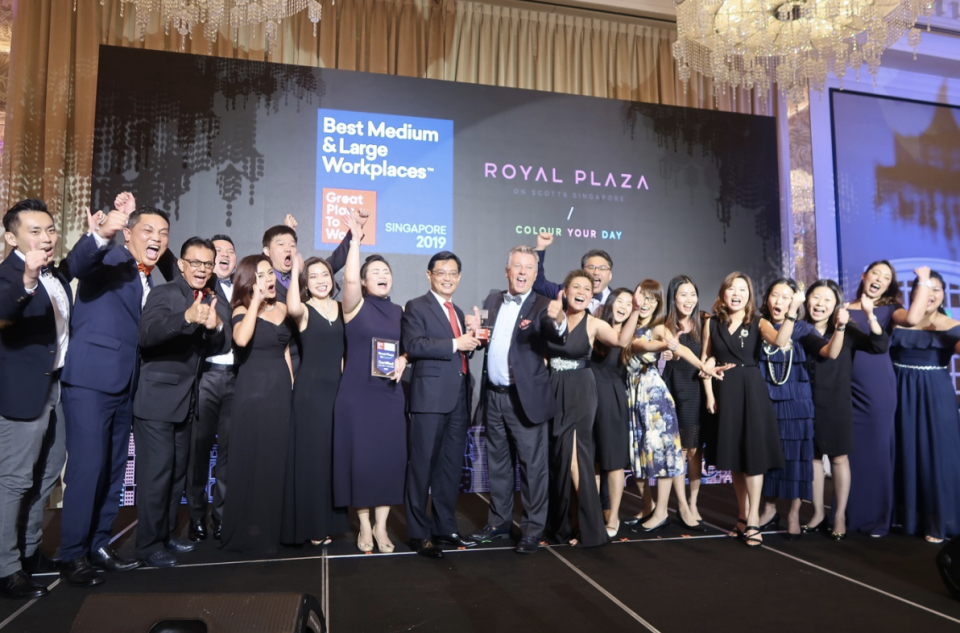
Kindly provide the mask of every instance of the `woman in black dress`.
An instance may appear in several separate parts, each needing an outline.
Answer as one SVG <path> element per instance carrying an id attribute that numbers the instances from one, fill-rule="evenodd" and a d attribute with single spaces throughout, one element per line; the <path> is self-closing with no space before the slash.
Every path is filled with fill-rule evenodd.
<path id="1" fill-rule="evenodd" d="M 704 330 L 703 358 L 708 366 L 713 360 L 726 371 L 723 382 L 704 381 L 707 411 L 717 414 L 716 465 L 718 469 L 731 471 L 741 517 L 732 536 L 743 536 L 747 547 L 759 547 L 762 543 L 759 518 L 764 473 L 771 468 L 783 468 L 784 462 L 777 418 L 759 367 L 763 342 L 783 348 L 791 337 L 797 309 L 803 300 L 803 292 L 797 293 L 791 306 L 790 316 L 779 330 L 757 313 L 752 283 L 746 273 L 734 272 L 726 277 L 720 288 L 708 326 Z"/>
<path id="2" fill-rule="evenodd" d="M 225 501 L 222 526 L 221 547 L 228 550 L 267 554 L 277 551 L 280 537 L 293 379 L 289 348 L 293 330 L 283 303 L 276 301 L 276 278 L 269 259 L 262 254 L 242 258 L 235 274 L 233 300 L 233 337 L 238 367 L 230 434 L 231 461 L 230 492 Z"/>
<path id="3" fill-rule="evenodd" d="M 564 284 L 564 290 L 567 302 L 566 317 L 566 338 L 563 344 L 548 342 L 546 349 L 557 407 L 555 416 L 550 422 L 549 447 L 549 504 L 547 530 L 558 541 L 588 547 L 603 545 L 609 541 L 593 472 L 595 454 L 593 428 L 597 407 L 597 389 L 590 362 L 593 345 L 597 341 L 614 348 L 620 344 L 620 335 L 606 322 L 589 314 L 586 309 L 592 297 L 592 279 L 586 271 L 576 270 L 568 274 Z M 578 530 L 570 523 L 572 496 L 571 484 L 578 497 Z M 629 338 L 629 333 L 623 333 L 624 338 Z"/>
<path id="4" fill-rule="evenodd" d="M 682 451 L 686 462 L 686 470 L 689 483 L 689 498 L 684 487 L 684 477 L 676 478 L 676 492 L 679 507 L 686 506 L 698 525 L 703 522 L 697 504 L 701 482 L 704 438 L 701 432 L 702 420 L 707 414 L 704 407 L 703 383 L 699 376 L 699 370 L 684 359 L 668 350 L 662 354 L 666 362 L 663 373 L 663 379 L 674 399 L 679 427 Z M 700 310 L 698 290 L 692 279 L 684 274 L 669 281 L 667 292 L 667 309 L 664 325 L 671 335 L 692 352 L 697 358 L 701 358 L 703 321 L 708 315 Z"/>
<path id="5" fill-rule="evenodd" d="M 833 505 L 834 521 L 831 537 L 837 541 L 846 537 L 846 508 L 850 490 L 851 478 L 848 456 L 854 449 L 852 438 L 853 430 L 852 375 L 855 352 L 860 351 L 872 354 L 882 354 L 888 351 L 889 338 L 873 315 L 873 301 L 865 295 L 860 298 L 860 308 L 868 315 L 869 333 L 865 333 L 855 325 L 848 325 L 849 315 L 843 304 L 841 290 L 834 281 L 822 278 L 809 287 L 806 305 L 807 319 L 822 337 L 830 337 L 836 332 L 845 332 L 840 353 L 834 360 L 814 355 L 809 362 L 815 408 L 814 425 L 814 439 L 815 449 L 813 491 L 814 514 L 809 523 L 801 529 L 805 532 L 813 532 L 825 526 L 823 455 L 829 456 L 835 497 Z"/>
<path id="6" fill-rule="evenodd" d="M 629 460 L 629 430 L 625 376 L 625 367 L 622 361 L 621 348 L 608 346 L 597 340 L 594 345 L 591 361 L 591 366 L 595 377 L 598 401 L 594 429 L 596 446 L 597 484 L 599 488 L 601 474 L 605 473 L 609 498 L 609 516 L 606 527 L 607 534 L 612 538 L 619 532 L 619 509 L 624 489 L 625 467 Z M 632 312 L 633 302 L 632 292 L 626 288 L 619 288 L 610 293 L 599 318 L 609 324 L 617 334 L 621 333 L 623 324 Z"/>
<path id="7" fill-rule="evenodd" d="M 315 545 L 329 544 L 331 535 L 346 532 L 349 526 L 347 508 L 333 506 L 333 408 L 341 377 L 341 369 L 344 352 L 344 335 L 342 314 L 339 303 L 333 297 L 336 287 L 332 268 L 326 260 L 314 256 L 303 263 L 299 254 L 294 258 L 287 300 L 288 315 L 296 321 L 300 333 L 301 361 L 293 393 L 292 417 L 287 466 L 281 542 L 298 545 L 309 540 Z"/>

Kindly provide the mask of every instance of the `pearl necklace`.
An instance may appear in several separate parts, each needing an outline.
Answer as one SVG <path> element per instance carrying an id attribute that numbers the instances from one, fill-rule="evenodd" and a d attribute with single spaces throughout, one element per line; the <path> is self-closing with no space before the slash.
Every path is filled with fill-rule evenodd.
<path id="1" fill-rule="evenodd" d="M 787 382 L 792 368 L 793 352 L 793 346 L 791 345 L 786 348 L 780 348 L 764 343 L 763 350 L 767 358 L 767 365 L 770 378 L 774 385 L 781 386 Z M 782 377 L 777 376 L 770 358 L 779 350 L 783 351 L 786 358 L 786 368 Z"/>

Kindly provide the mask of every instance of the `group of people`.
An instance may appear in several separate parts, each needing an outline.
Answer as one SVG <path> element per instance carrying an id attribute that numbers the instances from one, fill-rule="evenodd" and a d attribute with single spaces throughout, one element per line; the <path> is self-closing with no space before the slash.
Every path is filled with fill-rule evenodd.
<path id="1" fill-rule="evenodd" d="M 534 554 L 543 538 L 589 547 L 602 545 L 618 534 L 626 470 L 631 470 L 644 498 L 644 511 L 622 522 L 638 532 L 654 533 L 670 523 L 667 507 L 673 493 L 685 528 L 703 530 L 697 503 L 702 460 L 732 474 L 741 512 L 732 534 L 754 548 L 779 520 L 776 500 L 789 500 L 787 539 L 822 528 L 839 541 L 852 529 L 883 537 L 893 524 L 933 542 L 958 534 L 960 417 L 947 365 L 960 348 L 960 325 L 944 311 L 944 280 L 936 273 L 919 267 L 907 311 L 891 264 L 882 260 L 867 267 L 854 304 L 845 304 L 836 282 L 820 279 L 804 293 L 792 279 L 776 279 L 758 305 L 748 275 L 728 274 L 709 313 L 701 311 L 697 287 L 691 278 L 678 275 L 666 288 L 648 278 L 632 289 L 611 287 L 614 262 L 604 251 L 589 251 L 561 285 L 546 280 L 542 263 L 553 236 L 540 234 L 536 247 L 516 246 L 506 256 L 507 287 L 467 311 L 453 303 L 463 263 L 449 250 L 434 254 L 427 265 L 427 292 L 401 307 L 391 302 L 392 269 L 379 254 L 361 261 L 359 246 L 366 218 L 359 210 L 346 217 L 347 234 L 330 259 L 300 257 L 294 218 L 265 232 L 262 253 L 241 258 L 228 235 L 187 238 L 176 257 L 168 253 L 169 219 L 161 209 L 137 208 L 132 194 L 122 193 L 111 212 L 88 214 L 88 230 L 59 265 L 53 263 L 59 234 L 42 200 L 23 200 L 4 214 L 5 241 L 13 250 L 0 266 L 0 591 L 9 598 L 40 597 L 47 592 L 29 574 L 59 569 L 62 580 L 77 587 L 100 584 L 106 571 L 172 566 L 210 536 L 228 550 L 270 554 L 282 545 L 324 544 L 349 529 L 348 507 L 357 511 L 359 551 L 394 551 L 386 526 L 391 506 L 404 505 L 409 546 L 425 558 L 443 558 L 443 545 L 465 548 L 511 536 L 518 463 L 522 513 L 516 552 Z M 484 426 L 491 506 L 485 527 L 469 536 L 459 531 L 455 513 L 474 390 L 480 389 L 476 420 Z M 137 447 L 137 559 L 123 559 L 110 547 L 132 430 Z M 49 561 L 39 549 L 44 507 L 66 461 L 59 562 Z M 822 456 L 831 460 L 835 498 L 832 521 L 824 510 Z M 182 492 L 189 503 L 188 541 L 175 536 Z M 208 508 L 209 454 L 218 445 L 212 508 Z M 801 527 L 798 509 L 803 498 L 814 502 L 814 519 Z M 484 352 L 482 376 L 471 377 L 469 359 Z"/>

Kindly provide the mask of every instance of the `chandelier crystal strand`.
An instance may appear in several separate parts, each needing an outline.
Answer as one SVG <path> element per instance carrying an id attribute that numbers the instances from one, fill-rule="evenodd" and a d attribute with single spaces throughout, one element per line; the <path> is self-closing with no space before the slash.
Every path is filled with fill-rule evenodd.
<path id="1" fill-rule="evenodd" d="M 764 102 L 774 81 L 783 96 L 796 100 L 811 89 L 822 92 L 828 73 L 832 71 L 841 83 L 849 67 L 858 77 L 862 65 L 876 79 L 883 51 L 908 33 L 907 42 L 915 52 L 920 40 L 920 31 L 914 27 L 920 17 L 929 18 L 935 7 L 931 0 L 677 0 L 677 39 L 670 48 L 678 65 L 678 74 L 686 92 L 692 70 L 712 78 L 715 98 L 729 90 L 755 90 Z"/>
<path id="2" fill-rule="evenodd" d="M 215 41 L 222 29 L 236 31 L 245 26 L 255 27 L 263 23 L 268 49 L 278 37 L 280 21 L 307 10 L 309 19 L 313 24 L 314 37 L 317 33 L 317 25 L 321 19 L 322 5 L 320 0 L 120 0 L 120 13 L 122 17 L 125 5 L 133 5 L 136 12 L 135 22 L 141 38 L 145 37 L 152 14 L 157 14 L 166 34 L 172 29 L 180 34 L 182 48 L 197 25 L 202 25 L 204 37 L 210 42 Z M 76 0 L 74 0 L 74 11 L 76 11 Z"/>

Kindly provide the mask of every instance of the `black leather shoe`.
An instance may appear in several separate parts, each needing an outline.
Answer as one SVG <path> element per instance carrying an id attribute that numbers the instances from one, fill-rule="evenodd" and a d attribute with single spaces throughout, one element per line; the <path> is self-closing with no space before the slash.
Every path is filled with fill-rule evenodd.
<path id="1" fill-rule="evenodd" d="M 174 538 L 170 538 L 164 545 L 167 550 L 177 553 L 187 553 L 196 549 L 196 544 Z"/>
<path id="2" fill-rule="evenodd" d="M 222 523 L 214 518 L 212 521 L 213 528 L 212 533 L 212 537 L 216 540 L 221 540 L 221 529 Z"/>
<path id="3" fill-rule="evenodd" d="M 803 532 L 797 533 L 783 532 L 781 534 L 782 538 L 788 541 L 797 541 L 801 539 Z"/>
<path id="4" fill-rule="evenodd" d="M 208 535 L 207 528 L 204 520 L 197 520 L 191 519 L 188 533 L 188 537 L 191 542 L 204 541 L 207 539 Z"/>
<path id="5" fill-rule="evenodd" d="M 446 535 L 433 535 L 432 539 L 435 544 L 442 544 L 454 546 L 460 548 L 471 548 L 476 546 L 480 543 L 470 537 L 461 535 L 458 532 Z"/>
<path id="6" fill-rule="evenodd" d="M 180 563 L 172 554 L 165 550 L 158 550 L 147 557 L 144 562 L 147 566 L 159 568 L 172 567 L 176 566 Z"/>
<path id="7" fill-rule="evenodd" d="M 643 524 L 638 524 L 630 530 L 638 533 L 651 534 L 655 533 L 668 526 L 671 523 L 668 515 L 663 521 L 658 524 L 654 526 L 648 527 L 644 527 Z"/>
<path id="8" fill-rule="evenodd" d="M 516 547 L 516 552 L 520 554 L 535 554 L 539 546 L 540 537 L 535 535 L 526 535 L 521 538 Z"/>
<path id="9" fill-rule="evenodd" d="M 22 570 L 28 574 L 43 574 L 56 572 L 58 570 L 56 563 L 46 557 L 39 548 L 31 556 L 22 558 L 21 562 Z"/>
<path id="10" fill-rule="evenodd" d="M 32 580 L 28 574 L 23 571 L 18 571 L 10 575 L 0 579 L 0 594 L 8 598 L 17 599 L 32 599 L 41 597 L 47 595 L 48 591 L 45 587 L 37 584 Z"/>
<path id="11" fill-rule="evenodd" d="M 416 553 L 424 557 L 438 559 L 443 558 L 444 555 L 441 549 L 434 544 L 430 539 L 411 539 L 410 546 Z"/>
<path id="12" fill-rule="evenodd" d="M 82 556 L 73 560 L 60 563 L 60 578 L 72 586 L 81 587 L 91 587 L 103 583 L 103 579 L 90 564 L 86 556 Z"/>
<path id="13" fill-rule="evenodd" d="M 632 529 L 632 528 L 645 522 L 652 516 L 652 511 L 651 513 L 643 516 L 639 517 L 634 516 L 627 519 L 621 521 L 621 524 L 628 527 Z"/>
<path id="14" fill-rule="evenodd" d="M 680 517 L 680 522 L 684 529 L 691 531 L 698 532 L 706 532 L 707 528 L 700 522 L 692 525 L 687 523 Z"/>
<path id="15" fill-rule="evenodd" d="M 142 566 L 141 561 L 133 559 L 126 559 L 119 557 L 113 549 L 109 546 L 105 546 L 92 553 L 89 557 L 90 564 L 94 567 L 107 571 L 117 571 L 121 572 L 136 569 Z"/>
<path id="16" fill-rule="evenodd" d="M 487 525 L 482 530 L 470 534 L 470 538 L 478 543 L 487 543 L 497 539 L 506 538 L 510 538 L 510 528 L 499 528 L 491 525 Z"/>
<path id="17" fill-rule="evenodd" d="M 775 512 L 775 513 L 771 520 L 759 526 L 761 532 L 775 530 L 779 529 L 779 523 L 780 519 L 779 514 Z"/>

